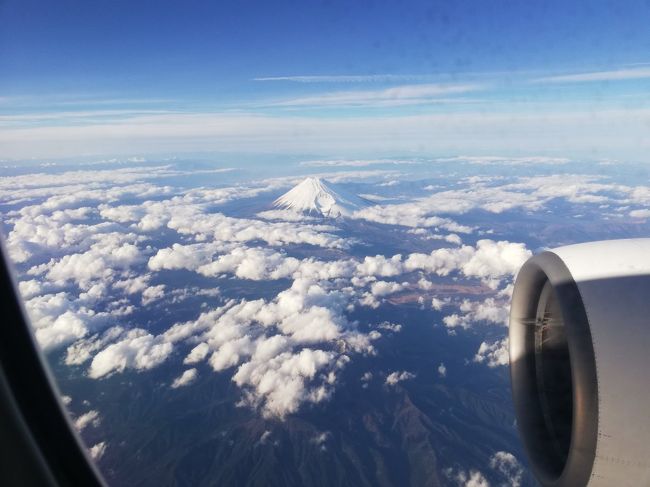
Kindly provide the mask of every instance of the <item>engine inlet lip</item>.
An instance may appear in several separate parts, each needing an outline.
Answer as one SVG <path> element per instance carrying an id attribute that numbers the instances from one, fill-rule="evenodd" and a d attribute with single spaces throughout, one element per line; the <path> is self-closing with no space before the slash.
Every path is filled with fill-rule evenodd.
<path id="1" fill-rule="evenodd" d="M 598 386 L 596 365 L 592 338 L 587 313 L 577 285 L 565 263 L 554 252 L 546 251 L 528 260 L 518 274 L 513 294 L 510 318 L 510 366 L 513 399 L 518 427 L 534 473 L 542 486 L 567 487 L 587 485 L 594 465 L 598 435 Z M 564 464 L 558 473 L 539 437 L 542 414 L 535 376 L 534 328 L 525 324 L 535 317 L 543 287 L 548 281 L 554 288 L 566 330 L 571 369 L 573 408 L 570 446 Z"/>

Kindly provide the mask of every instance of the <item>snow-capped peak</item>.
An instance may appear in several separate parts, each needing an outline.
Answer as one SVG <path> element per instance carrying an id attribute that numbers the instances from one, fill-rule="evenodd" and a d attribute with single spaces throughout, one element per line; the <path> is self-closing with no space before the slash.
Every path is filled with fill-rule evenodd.
<path id="1" fill-rule="evenodd" d="M 354 211 L 369 205 L 366 200 L 356 195 L 339 188 L 334 189 L 331 184 L 316 177 L 308 177 L 274 202 L 274 207 L 302 213 L 314 213 L 329 217 L 350 216 Z"/>

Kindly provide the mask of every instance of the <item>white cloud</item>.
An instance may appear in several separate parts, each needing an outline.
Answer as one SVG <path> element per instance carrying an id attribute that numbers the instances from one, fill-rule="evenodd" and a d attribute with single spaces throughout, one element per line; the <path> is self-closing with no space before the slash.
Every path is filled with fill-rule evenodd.
<path id="1" fill-rule="evenodd" d="M 267 430 L 266 429 L 260 437 L 258 444 L 263 445 L 265 445 L 268 441 L 271 436 L 271 431 Z"/>
<path id="2" fill-rule="evenodd" d="M 560 157 L 538 156 L 507 157 L 499 156 L 457 156 L 448 158 L 439 158 L 435 160 L 438 162 L 464 162 L 476 165 L 494 165 L 517 166 L 524 166 L 531 165 L 535 166 L 544 165 L 564 165 L 570 163 L 571 159 Z"/>
<path id="3" fill-rule="evenodd" d="M 312 221 L 319 220 L 315 217 L 302 213 L 286 209 L 277 209 L 275 210 L 268 210 L 257 213 L 256 216 L 267 220 L 296 221 Z"/>
<path id="4" fill-rule="evenodd" d="M 479 349 L 474 357 L 474 362 L 481 363 L 485 363 L 491 368 L 509 364 L 509 351 L 508 338 L 505 338 L 491 343 L 485 341 L 481 343 Z"/>
<path id="5" fill-rule="evenodd" d="M 377 281 L 372 283 L 370 287 L 370 291 L 374 296 L 379 297 L 385 296 L 391 294 L 401 291 L 405 286 L 401 283 L 384 281 Z"/>
<path id="6" fill-rule="evenodd" d="M 403 268 L 400 254 L 397 254 L 390 258 L 386 258 L 384 255 L 368 256 L 364 257 L 363 262 L 358 265 L 356 269 L 356 274 L 363 276 L 374 276 L 389 277 L 398 275 L 403 272 Z"/>
<path id="7" fill-rule="evenodd" d="M 316 106 L 320 107 L 335 106 L 394 106 L 429 103 L 437 101 L 448 102 L 447 96 L 463 94 L 480 90 L 482 86 L 474 84 L 416 84 L 412 85 L 405 85 L 376 90 L 368 90 L 342 91 L 332 92 L 275 102 L 273 106 L 297 107 L 304 106 Z"/>
<path id="8" fill-rule="evenodd" d="M 439 376 L 443 378 L 446 377 L 447 371 L 447 369 L 444 363 L 441 362 L 437 369 Z"/>
<path id="9" fill-rule="evenodd" d="M 420 164 L 423 162 L 412 159 L 326 159 L 324 160 L 309 160 L 300 162 L 300 166 L 313 167 L 366 167 L 376 165 L 407 165 Z"/>
<path id="10" fill-rule="evenodd" d="M 4 176 L 0 182 L 0 189 L 2 189 L 3 198 L 14 197 L 21 194 L 17 191 L 39 188 L 43 188 L 51 194 L 57 194 L 56 187 L 69 191 L 74 184 L 80 189 L 91 190 L 97 189 L 101 184 L 122 185 L 135 183 L 148 179 L 168 177 L 183 173 L 173 169 L 169 166 L 151 166 L 143 167 L 117 168 L 106 170 L 79 170 L 56 173 L 35 173 L 13 176 Z M 118 185 L 115 189 L 119 192 L 125 189 L 132 193 L 131 188 L 120 188 Z M 78 201 L 75 197 L 74 201 Z"/>
<path id="11" fill-rule="evenodd" d="M 243 391 L 242 403 L 259 409 L 267 417 L 282 417 L 296 411 L 303 403 L 317 403 L 328 399 L 336 384 L 336 372 L 350 360 L 346 353 L 375 353 L 370 341 L 377 336 L 371 334 L 365 335 L 356 331 L 343 314 L 349 298 L 326 281 L 315 282 L 310 278 L 295 278 L 291 287 L 280 293 L 271 301 L 262 300 L 229 302 L 219 309 L 205 312 L 195 321 L 175 325 L 160 337 L 161 341 L 174 342 L 191 338 L 193 342 L 200 341 L 185 359 L 185 363 L 194 363 L 209 357 L 209 363 L 216 372 L 225 372 L 232 368 L 233 379 Z M 272 388 L 268 388 L 269 382 L 276 385 Z"/>
<path id="12" fill-rule="evenodd" d="M 119 326 L 114 326 L 104 331 L 101 335 L 95 334 L 90 337 L 77 340 L 66 349 L 65 361 L 66 365 L 79 365 L 88 362 L 96 352 L 110 343 L 121 337 L 125 331 L 123 327 Z"/>
<path id="13" fill-rule="evenodd" d="M 524 471 L 523 468 L 514 455 L 508 452 L 502 451 L 498 451 L 490 458 L 490 467 L 500 472 L 505 477 L 507 482 L 505 485 L 512 487 L 520 487 L 521 485 Z"/>
<path id="14" fill-rule="evenodd" d="M 428 254 L 413 253 L 408 256 L 403 265 L 408 270 L 422 270 L 444 276 L 456 270 L 460 270 L 466 277 L 477 277 L 489 283 L 497 283 L 500 278 L 515 275 L 521 266 L 532 254 L 522 243 L 516 243 L 505 241 L 479 240 L 475 247 L 465 246 L 449 249 L 445 248 L 435 250 Z"/>
<path id="15" fill-rule="evenodd" d="M 509 302 L 502 298 L 489 297 L 482 301 L 471 301 L 464 298 L 459 307 L 460 314 L 454 313 L 443 318 L 444 325 L 450 328 L 461 327 L 464 329 L 470 328 L 473 323 L 485 321 L 491 323 L 507 326 L 509 319 Z"/>
<path id="16" fill-rule="evenodd" d="M 252 248 L 235 248 L 230 253 L 220 256 L 211 262 L 198 267 L 197 272 L 207 276 L 218 276 L 227 273 L 231 273 L 240 278 L 254 280 L 276 279 L 290 276 L 292 272 L 296 270 L 300 264 L 299 260 L 268 249 Z"/>
<path id="17" fill-rule="evenodd" d="M 100 422 L 99 412 L 95 410 L 90 410 L 77 418 L 74 422 L 75 428 L 80 432 L 85 429 L 88 425 L 98 426 Z"/>
<path id="18" fill-rule="evenodd" d="M 449 300 L 447 299 L 442 299 L 435 297 L 433 297 L 431 301 L 431 305 L 432 309 L 438 311 L 442 310 L 443 307 L 448 304 Z M 429 281 L 424 281 L 427 282 Z"/>
<path id="19" fill-rule="evenodd" d="M 152 335 L 141 329 L 132 329 L 125 333 L 124 338 L 115 343 L 109 345 L 94 356 L 87 374 L 92 378 L 99 378 L 114 372 L 122 372 L 129 367 L 138 370 L 145 370 L 155 367 L 167 359 L 173 349 L 172 343 L 166 342 Z"/>
<path id="20" fill-rule="evenodd" d="M 203 150 L 246 151 L 253 145 L 261 152 L 334 154 L 368 151 L 405 151 L 417 146 L 420 151 L 444 153 L 476 152 L 513 153 L 513 148 L 530 153 L 544 153 L 550 146 L 565 153 L 584 153 L 585 147 L 590 147 L 590 157 L 640 157 L 648 145 L 644 130 L 650 118 L 650 111 L 643 107 L 619 109 L 601 106 L 584 109 L 541 110 L 539 106 L 532 106 L 523 111 L 501 110 L 467 110 L 415 115 L 369 115 L 357 117 L 314 117 L 282 114 L 273 116 L 256 113 L 194 113 L 129 116 L 110 122 L 63 126 L 53 123 L 36 126 L 6 127 L 0 134 L 0 143 L 7 157 L 17 158 L 69 156 L 102 151 L 143 153 L 151 150 L 153 140 L 157 151 L 194 152 Z M 379 100 L 384 103 L 401 103 L 416 99 L 403 96 L 394 100 Z"/>
<path id="21" fill-rule="evenodd" d="M 448 468 L 443 471 L 448 479 L 453 482 L 459 487 L 490 487 L 490 484 L 483 474 L 477 470 L 471 469 L 468 471 L 461 469 Z"/>
<path id="22" fill-rule="evenodd" d="M 202 361 L 206 358 L 208 354 L 210 349 L 208 343 L 202 342 L 194 347 L 187 356 L 184 360 L 183 364 L 194 364 Z"/>
<path id="23" fill-rule="evenodd" d="M 225 342 L 221 344 L 217 350 L 213 352 L 209 360 L 209 362 L 213 369 L 218 372 L 238 365 L 246 357 L 251 355 L 253 350 L 253 345 L 250 338 L 247 336 L 242 336 Z"/>
<path id="24" fill-rule="evenodd" d="M 417 227 L 436 227 L 459 233 L 469 233 L 473 228 L 461 225 L 448 218 L 441 217 L 442 214 L 463 214 L 476 209 L 497 213 L 518 209 L 537 212 L 555 198 L 562 198 L 571 203 L 584 204 L 595 204 L 607 202 L 614 198 L 621 202 L 627 202 L 643 205 L 649 201 L 648 190 L 645 186 L 634 187 L 609 183 L 599 176 L 590 175 L 558 174 L 559 175 L 523 177 L 507 182 L 502 182 L 494 178 L 466 178 L 464 182 L 466 186 L 442 191 L 404 203 L 376 205 L 355 212 L 354 217 L 386 224 L 407 226 L 422 230 Z"/>
<path id="25" fill-rule="evenodd" d="M 200 266 L 211 262 L 214 254 L 223 248 L 223 244 L 210 242 L 210 243 L 183 244 L 175 243 L 170 247 L 158 250 L 156 254 L 149 259 L 148 264 L 148 268 L 153 271 L 181 269 L 195 270 Z"/>
<path id="26" fill-rule="evenodd" d="M 249 362 L 242 365 L 232 378 L 239 386 L 248 390 L 249 394 L 245 396 L 247 404 L 256 405 L 263 404 L 263 413 L 267 416 L 275 416 L 282 417 L 288 414 L 295 412 L 302 403 L 309 402 L 317 403 L 329 398 L 331 392 L 326 384 L 313 389 L 308 389 L 307 384 L 316 378 L 316 375 L 326 367 L 331 365 L 335 358 L 334 353 L 305 348 L 295 355 L 287 352 L 278 355 L 267 361 Z"/>
<path id="27" fill-rule="evenodd" d="M 355 83 L 378 82 L 385 82 L 421 79 L 426 78 L 426 76 L 418 75 L 386 74 L 373 74 L 369 75 L 315 75 L 281 76 L 260 77 L 254 78 L 254 81 L 286 81 L 302 83 Z"/>
<path id="28" fill-rule="evenodd" d="M 650 67 L 643 66 L 641 67 L 633 67 L 604 71 L 587 72 L 572 74 L 560 75 L 538 78 L 533 82 L 546 83 L 566 83 L 589 82 L 614 81 L 641 79 L 646 79 L 650 78 Z"/>
<path id="29" fill-rule="evenodd" d="M 46 285 L 43 281 L 32 279 L 30 280 L 20 281 L 18 284 L 19 291 L 23 299 L 29 299 L 38 295 L 43 294 L 44 289 Z"/>
<path id="30" fill-rule="evenodd" d="M 26 303 L 26 309 L 35 332 L 36 339 L 41 347 L 47 351 L 70 343 L 87 335 L 106 325 L 112 317 L 119 317 L 132 311 L 130 307 L 119 307 L 98 313 L 77 299 L 72 298 L 70 294 L 62 292 L 61 293 L 42 295 L 29 299 Z"/>
<path id="31" fill-rule="evenodd" d="M 142 291 L 142 305 L 146 306 L 151 303 L 162 298 L 165 294 L 165 290 L 166 286 L 163 284 L 159 284 L 161 285 L 151 286 L 147 288 Z"/>
<path id="32" fill-rule="evenodd" d="M 92 238 L 94 241 L 85 252 L 68 254 L 58 259 L 54 258 L 47 263 L 31 268 L 27 274 L 34 275 L 45 274 L 46 278 L 53 283 L 60 286 L 72 281 L 82 289 L 87 290 L 100 280 L 102 283 L 111 282 L 123 272 L 133 266 L 144 262 L 145 257 L 137 245 L 138 238 L 135 234 L 113 232 Z"/>
<path id="33" fill-rule="evenodd" d="M 450 219 L 432 215 L 436 206 L 430 205 L 424 199 L 414 203 L 409 203 L 371 206 L 354 212 L 352 217 L 384 224 L 407 226 L 408 227 L 433 227 L 445 229 L 452 232 L 468 233 L 472 231 L 471 227 L 460 225 Z M 444 207 L 435 212 L 445 212 Z M 467 203 L 462 203 L 465 207 Z"/>
<path id="34" fill-rule="evenodd" d="M 332 436 L 330 432 L 326 431 L 318 434 L 310 439 L 310 443 L 315 445 L 322 451 L 326 451 L 327 447 L 326 445 L 328 441 Z"/>
<path id="35" fill-rule="evenodd" d="M 89 450 L 90 455 L 93 460 L 97 461 L 103 456 L 105 452 L 107 447 L 107 443 L 105 442 L 101 442 L 92 446 Z"/>
<path id="36" fill-rule="evenodd" d="M 374 354 L 373 341 L 381 336 L 378 330 L 399 331 L 400 325 L 382 323 L 369 333 L 361 333 L 347 315 L 361 300 L 384 296 L 413 285 L 396 279 L 406 273 L 448 275 L 478 279 L 494 287 L 510 280 L 529 253 L 523 244 L 482 240 L 476 244 L 437 250 L 424 254 L 352 257 L 343 252 L 356 242 L 339 236 L 335 227 L 308 222 L 270 222 L 211 213 L 217 204 L 261 192 L 259 187 L 225 188 L 189 190 L 170 197 L 168 191 L 150 185 L 141 189 L 166 198 L 122 206 L 123 198 L 139 200 L 137 193 L 115 192 L 101 185 L 94 197 L 102 204 L 73 208 L 87 201 L 50 193 L 46 205 L 33 205 L 12 215 L 24 228 L 13 235 L 44 264 L 32 266 L 20 289 L 31 297 L 27 305 L 33 317 L 37 338 L 47 349 L 67 344 L 65 363 L 71 365 L 86 364 L 91 379 L 129 370 L 146 370 L 165 362 L 177 348 L 185 354 L 186 365 L 207 360 L 214 371 L 229 375 L 242 390 L 242 403 L 259 409 L 267 417 L 285 417 L 304 405 L 325 402 L 337 388 L 339 372 L 355 354 Z M 175 325 L 156 336 L 125 321 L 132 301 L 149 303 L 164 296 L 166 306 L 189 292 L 189 287 L 173 289 L 173 282 L 151 286 L 151 282 L 162 282 L 155 273 L 167 269 L 187 269 L 207 277 L 228 276 L 251 280 L 292 279 L 292 285 L 272 298 L 224 302 L 219 298 L 219 308 L 207 310 L 196 319 Z M 495 189 L 488 186 L 494 182 L 467 182 L 481 186 L 473 192 L 458 190 L 447 202 L 451 209 L 467 195 L 475 197 L 465 209 L 483 205 L 497 212 L 512 194 L 535 193 L 534 197 L 519 199 L 521 207 L 530 208 L 553 197 L 573 198 L 577 201 L 595 201 L 613 189 L 620 198 L 649 201 L 642 188 L 614 187 L 595 180 L 569 179 L 569 189 L 553 190 L 553 178 L 524 178 Z M 481 302 L 463 302 L 455 319 L 460 323 L 481 320 L 503 322 L 505 295 L 496 294 Z M 499 343 L 484 343 L 474 359 L 492 366 L 500 364 L 502 347 Z M 291 257 L 292 245 L 307 243 L 325 248 L 317 253 L 337 260 Z M 422 202 L 415 219 L 452 227 L 457 223 L 432 215 Z M 147 234 L 162 231 L 172 239 L 167 248 L 155 249 L 156 241 Z M 385 383 L 412 378 L 408 371 L 390 373 Z M 191 379 L 192 369 L 173 379 L 180 371 L 169 377 L 170 384 Z M 428 229 L 423 229 L 430 238 L 451 240 L 451 235 L 435 234 Z M 422 289 L 434 289 L 434 284 L 422 277 L 417 285 Z M 66 229 L 48 241 L 48 232 L 59 225 Z M 432 297 L 432 307 L 442 308 L 448 301 Z M 28 235 L 31 227 L 40 237 Z M 396 277 L 395 282 L 377 279 Z M 490 191 L 499 193 L 492 198 L 487 196 Z M 407 215 L 409 207 L 399 209 Z"/>
<path id="37" fill-rule="evenodd" d="M 390 331 L 396 333 L 397 333 L 401 332 L 402 328 L 402 324 L 397 324 L 386 321 L 382 322 L 377 327 L 381 329 Z"/>
<path id="38" fill-rule="evenodd" d="M 393 371 L 386 377 L 385 384 L 389 386 L 395 386 L 400 382 L 415 379 L 416 375 L 410 372 L 406 371 Z"/>
<path id="39" fill-rule="evenodd" d="M 643 219 L 650 218 L 650 209 L 636 209 L 638 210 L 634 210 L 630 211 L 629 215 L 634 218 L 639 218 Z"/>
<path id="40" fill-rule="evenodd" d="M 181 387 L 189 385 L 195 381 L 198 376 L 198 371 L 194 367 L 190 369 L 186 370 L 178 377 L 172 382 L 171 387 L 175 389 Z"/>

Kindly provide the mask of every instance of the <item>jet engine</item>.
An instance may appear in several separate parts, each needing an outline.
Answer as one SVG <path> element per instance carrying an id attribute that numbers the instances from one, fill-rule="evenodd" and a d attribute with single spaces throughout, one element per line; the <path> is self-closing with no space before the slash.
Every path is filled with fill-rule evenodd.
<path id="1" fill-rule="evenodd" d="M 543 486 L 563 487 L 598 486 L 650 486 L 650 238 L 596 242 L 567 246 L 540 253 L 527 261 L 519 272 L 514 288 L 510 318 L 509 340 L 512 388 L 518 427 L 534 474 Z"/>

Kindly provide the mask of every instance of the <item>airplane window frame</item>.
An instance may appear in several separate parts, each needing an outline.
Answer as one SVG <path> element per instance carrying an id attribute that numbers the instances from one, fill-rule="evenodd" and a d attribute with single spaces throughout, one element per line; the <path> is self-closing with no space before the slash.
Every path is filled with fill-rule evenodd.
<path id="1" fill-rule="evenodd" d="M 5 317 L 0 328 L 0 432 L 0 485 L 41 486 L 73 486 L 102 487 L 106 485 L 74 428 L 60 400 L 59 391 L 28 324 L 28 319 L 16 286 L 15 275 L 6 251 L 4 240 L 0 236 L 0 301 Z"/>

